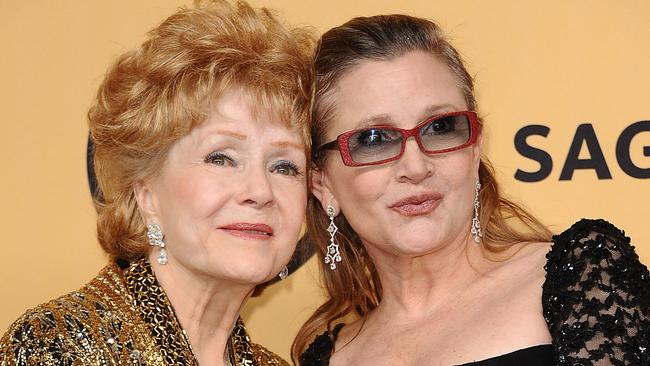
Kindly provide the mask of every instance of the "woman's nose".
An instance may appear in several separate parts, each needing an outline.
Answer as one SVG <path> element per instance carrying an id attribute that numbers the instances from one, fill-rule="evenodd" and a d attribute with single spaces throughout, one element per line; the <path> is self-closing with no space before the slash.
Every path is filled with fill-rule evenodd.
<path id="1" fill-rule="evenodd" d="M 403 182 L 418 183 L 432 175 L 433 171 L 430 163 L 427 158 L 426 154 L 421 150 L 415 139 L 408 139 L 405 145 L 403 154 L 398 162 L 398 180 Z"/>
<path id="2" fill-rule="evenodd" d="M 242 180 L 237 184 L 240 184 L 240 194 L 239 201 L 241 204 L 257 208 L 269 206 L 274 202 L 274 197 L 271 183 L 265 169 L 255 168 L 257 169 L 251 169 Z"/>

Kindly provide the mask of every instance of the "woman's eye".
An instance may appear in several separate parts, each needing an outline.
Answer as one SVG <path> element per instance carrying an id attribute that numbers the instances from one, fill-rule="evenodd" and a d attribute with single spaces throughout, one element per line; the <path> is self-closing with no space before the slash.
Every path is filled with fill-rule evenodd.
<path id="1" fill-rule="evenodd" d="M 363 132 L 359 134 L 357 140 L 360 145 L 369 146 L 374 146 L 382 144 L 382 143 L 391 142 L 393 139 L 390 133 L 386 131 L 379 129 L 372 129 Z"/>
<path id="2" fill-rule="evenodd" d="M 223 153 L 219 152 L 212 152 L 205 157 L 205 163 L 207 163 L 218 166 L 235 166 L 235 161 L 227 155 Z"/>
<path id="3" fill-rule="evenodd" d="M 433 121 L 424 128 L 423 134 L 433 134 L 438 135 L 447 133 L 455 131 L 455 126 L 453 118 L 448 117 L 439 119 Z"/>
<path id="4" fill-rule="evenodd" d="M 294 163 L 290 161 L 280 161 L 273 165 L 271 171 L 282 175 L 293 176 L 297 176 L 301 174 L 299 167 Z"/>

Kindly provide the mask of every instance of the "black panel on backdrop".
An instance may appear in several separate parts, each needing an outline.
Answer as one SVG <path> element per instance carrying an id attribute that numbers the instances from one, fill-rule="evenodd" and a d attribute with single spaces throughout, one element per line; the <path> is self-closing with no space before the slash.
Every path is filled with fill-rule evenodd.
<path id="1" fill-rule="evenodd" d="M 599 180 L 612 179 L 612 175 L 595 131 L 593 125 L 588 123 L 578 125 L 568 151 L 562 170 L 559 177 L 560 181 L 572 180 L 574 170 L 593 170 Z M 550 133 L 550 128 L 544 125 L 535 124 L 522 127 L 514 136 L 514 147 L 519 154 L 539 164 L 539 169 L 531 172 L 517 169 L 514 176 L 518 180 L 524 182 L 537 182 L 545 179 L 550 175 L 553 168 L 553 160 L 551 155 L 541 148 L 532 146 L 527 139 L 532 136 L 548 137 Z M 630 177 L 640 179 L 650 179 L 650 167 L 642 167 L 632 160 L 631 145 L 634 138 L 643 132 L 650 132 L 650 120 L 636 122 L 626 127 L 618 137 L 615 150 L 616 160 L 622 171 Z M 642 146 L 642 155 L 650 158 L 650 146 Z M 589 157 L 584 159 L 579 157 L 583 145 L 586 147 Z"/>

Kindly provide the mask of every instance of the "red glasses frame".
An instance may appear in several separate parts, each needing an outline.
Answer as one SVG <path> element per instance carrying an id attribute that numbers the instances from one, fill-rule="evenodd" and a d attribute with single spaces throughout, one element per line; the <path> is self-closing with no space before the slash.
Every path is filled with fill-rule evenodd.
<path id="1" fill-rule="evenodd" d="M 338 136 L 336 140 L 321 145 L 317 150 L 339 150 L 344 164 L 351 167 L 378 165 L 394 161 L 400 159 L 403 155 L 408 138 L 414 137 L 421 151 L 426 154 L 437 154 L 446 153 L 462 149 L 472 145 L 477 142 L 479 127 L 478 118 L 476 112 L 470 111 L 461 111 L 457 112 L 452 112 L 434 116 L 428 118 L 411 129 L 403 129 L 391 126 L 384 126 L 380 125 L 348 131 Z M 393 157 L 377 161 L 365 163 L 359 163 L 354 161 L 351 156 L 348 146 L 349 139 L 355 134 L 361 132 L 378 128 L 397 131 L 402 135 L 402 144 L 400 153 Z M 433 120 L 450 116 L 456 116 L 463 115 L 468 118 L 470 125 L 470 135 L 467 142 L 461 145 L 451 148 L 439 150 L 427 150 L 422 143 L 419 131 Z"/>

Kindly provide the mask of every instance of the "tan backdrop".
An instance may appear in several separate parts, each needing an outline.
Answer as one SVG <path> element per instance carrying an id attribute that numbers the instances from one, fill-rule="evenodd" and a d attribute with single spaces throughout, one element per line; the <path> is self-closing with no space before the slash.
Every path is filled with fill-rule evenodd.
<path id="1" fill-rule="evenodd" d="M 321 32 L 352 17 L 384 13 L 405 13 L 435 19 L 446 29 L 476 75 L 480 111 L 487 117 L 487 153 L 496 165 L 506 193 L 522 200 L 559 232 L 581 217 L 605 217 L 627 231 L 645 262 L 650 264 L 650 235 L 647 224 L 650 201 L 650 180 L 630 177 L 618 166 L 615 151 L 617 139 L 625 127 L 637 121 L 650 120 L 650 67 L 650 2 L 644 0 L 608 1 L 473 1 L 469 0 L 425 1 L 362 1 L 336 0 L 325 2 L 270 0 L 253 2 L 279 10 L 291 23 L 311 24 Z M 94 239 L 94 213 L 89 196 L 85 173 L 86 111 L 108 64 L 117 55 L 139 44 L 149 30 L 182 4 L 179 0 L 49 1 L 0 1 L 0 98 L 2 127 L 0 196 L 2 248 L 0 255 L 0 329 L 4 329 L 27 308 L 79 287 L 96 273 L 106 262 Z M 304 269 L 247 305 L 244 314 L 254 339 L 288 358 L 289 346 L 298 327 L 323 298 L 316 284 L 317 268 L 313 259 Z M 613 179 L 598 179 L 593 169 L 576 170 L 571 180 L 558 180 L 578 124 L 591 122 Z M 536 183 L 524 183 L 513 178 L 516 170 L 535 171 L 540 165 L 516 152 L 513 141 L 517 130 L 532 123 L 550 127 L 548 137 L 530 137 L 528 143 L 551 154 L 554 165 L 549 177 Z M 631 141 L 630 152 L 633 163 L 642 169 L 650 167 L 650 132 L 641 132 Z M 589 151 L 583 146 L 580 157 L 589 158 Z"/>

